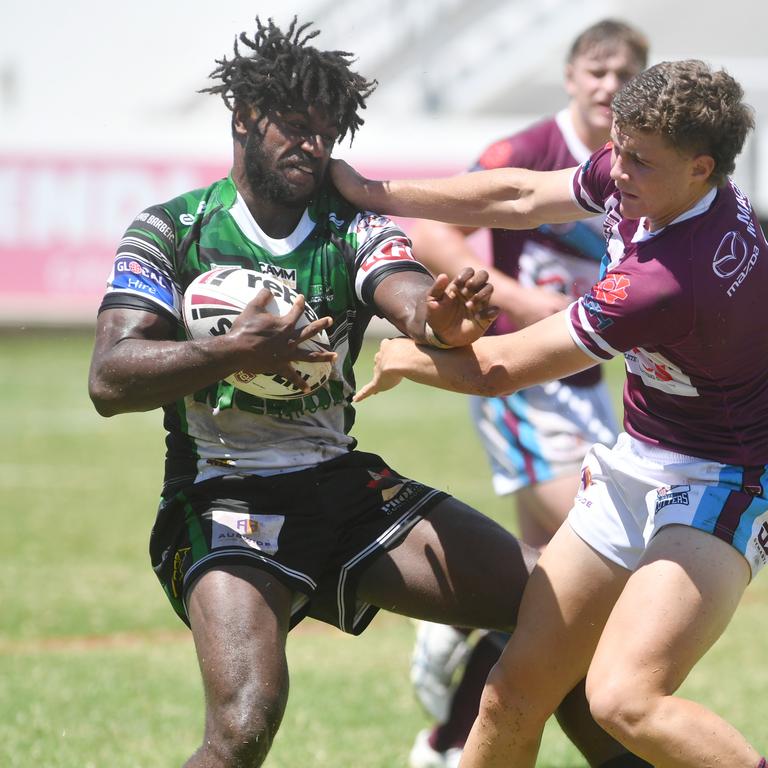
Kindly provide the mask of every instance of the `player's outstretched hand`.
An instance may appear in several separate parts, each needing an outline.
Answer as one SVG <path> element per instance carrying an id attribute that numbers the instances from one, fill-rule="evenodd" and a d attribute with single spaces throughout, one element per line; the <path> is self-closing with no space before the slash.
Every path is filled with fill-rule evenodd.
<path id="1" fill-rule="evenodd" d="M 393 372 L 392 367 L 402 344 L 413 348 L 413 342 L 409 339 L 400 338 L 396 339 L 383 339 L 374 359 L 374 367 L 372 379 L 365 385 L 359 389 L 353 398 L 353 402 L 359 402 L 371 396 L 388 390 L 394 387 L 402 381 L 404 375 Z"/>
<path id="2" fill-rule="evenodd" d="M 305 311 L 305 298 L 300 295 L 288 312 L 282 316 L 273 315 L 265 309 L 272 295 L 268 289 L 261 289 L 235 320 L 227 337 L 238 346 L 238 366 L 253 373 L 280 373 L 305 392 L 309 387 L 292 365 L 290 361 L 333 362 L 337 354 L 329 350 L 312 350 L 298 346 L 303 342 L 312 338 L 332 324 L 332 317 L 322 317 L 309 323 L 300 329 L 295 327 Z"/>
<path id="3" fill-rule="evenodd" d="M 484 270 L 475 271 L 467 266 L 451 281 L 446 274 L 439 274 L 427 296 L 427 320 L 438 340 L 447 346 L 456 347 L 469 345 L 482 336 L 500 312 L 499 308 L 490 304 L 494 287 L 488 282 L 488 273 Z"/>

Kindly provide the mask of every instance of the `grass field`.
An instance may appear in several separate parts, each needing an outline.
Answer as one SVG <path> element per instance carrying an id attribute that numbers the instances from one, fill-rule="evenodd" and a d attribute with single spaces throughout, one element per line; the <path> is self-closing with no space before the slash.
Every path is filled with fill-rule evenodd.
<path id="1" fill-rule="evenodd" d="M 163 444 L 160 412 L 127 415 L 108 420 L 96 416 L 87 397 L 86 380 L 91 340 L 89 333 L 20 333 L 0 335 L 0 504 L 0 765 L 4 768 L 167 768 L 178 767 L 198 743 L 202 728 L 202 694 L 191 638 L 170 609 L 148 565 L 146 547 L 161 479 Z M 273 768 L 399 768 L 404 766 L 414 733 L 427 722 L 415 701 L 408 682 L 408 661 L 413 635 L 411 623 L 400 617 L 381 614 L 362 638 L 351 638 L 315 622 L 306 622 L 290 637 L 291 696 L 284 723 L 267 765 Z M 512 511 L 490 492 L 488 472 L 474 436 L 463 397 L 409 385 L 362 404 L 355 432 L 363 449 L 379 451 L 400 471 L 444 488 L 509 525 Z M 733 624 L 686 684 L 684 692 L 725 714 L 762 750 L 768 748 L 765 695 L 768 673 L 759 662 L 763 638 L 768 633 L 768 578 L 762 577 L 750 587 Z M 548 729 L 539 764 L 545 768 L 578 768 L 585 764 L 555 727 Z M 367 348 L 358 370 L 362 381 L 370 369 L 371 348 Z"/>

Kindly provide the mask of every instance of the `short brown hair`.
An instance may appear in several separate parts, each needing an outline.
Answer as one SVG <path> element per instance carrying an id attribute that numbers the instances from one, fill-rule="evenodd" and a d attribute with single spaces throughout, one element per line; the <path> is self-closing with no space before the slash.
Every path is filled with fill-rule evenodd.
<path id="1" fill-rule="evenodd" d="M 647 64 L 649 45 L 648 40 L 645 35 L 625 22 L 610 18 L 601 20 L 582 31 L 573 42 L 568 52 L 566 59 L 567 63 L 572 63 L 574 59 L 586 53 L 594 48 L 612 48 L 622 45 L 626 45 L 643 69 Z"/>
<path id="2" fill-rule="evenodd" d="M 698 60 L 684 60 L 672 62 L 661 62 L 640 73 L 629 81 L 614 97 L 612 108 L 617 127 L 662 135 L 680 152 L 710 155 L 716 162 L 711 178 L 715 185 L 722 186 L 735 166 L 735 159 L 741 150 L 747 135 L 754 126 L 753 110 L 742 101 L 743 90 L 737 81 L 723 70 L 712 71 L 708 65 Z"/>

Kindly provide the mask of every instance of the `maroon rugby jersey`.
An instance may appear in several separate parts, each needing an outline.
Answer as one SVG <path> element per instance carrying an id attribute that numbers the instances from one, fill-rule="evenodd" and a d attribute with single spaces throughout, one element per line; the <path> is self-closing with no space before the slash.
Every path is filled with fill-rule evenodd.
<path id="1" fill-rule="evenodd" d="M 601 362 L 623 352 L 627 370 L 624 400 L 626 431 L 638 439 L 680 453 L 729 464 L 752 466 L 768 464 L 768 334 L 766 330 L 766 302 L 768 298 L 768 244 L 748 200 L 732 182 L 710 192 L 693 208 L 656 233 L 648 233 L 643 220 L 623 219 L 619 212 L 621 193 L 610 179 L 611 151 L 609 145 L 596 153 L 573 174 L 573 197 L 586 211 L 607 211 L 605 224 L 610 262 L 601 280 L 569 308 L 570 332 L 576 343 L 590 355 Z"/>
<path id="2" fill-rule="evenodd" d="M 492 264 L 527 287 L 538 286 L 561 292 L 575 299 L 589 289 L 598 276 L 600 263 L 605 247 L 601 216 L 591 220 L 522 231 L 491 229 Z M 482 154 L 471 170 L 517 167 L 545 171 L 575 167 L 588 159 L 591 153 L 576 134 L 569 111 L 565 108 L 554 117 L 541 121 L 518 133 L 491 144 Z M 596 367 L 565 379 L 569 385 L 582 386 L 592 385 L 600 380 L 600 368 Z M 489 330 L 493 334 L 508 333 L 516 329 L 510 318 L 502 314 Z"/>

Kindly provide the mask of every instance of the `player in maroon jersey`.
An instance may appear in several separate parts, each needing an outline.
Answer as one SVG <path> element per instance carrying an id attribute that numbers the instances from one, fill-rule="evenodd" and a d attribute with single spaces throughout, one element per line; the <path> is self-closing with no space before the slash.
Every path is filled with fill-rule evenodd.
<path id="1" fill-rule="evenodd" d="M 494 398 L 472 397 L 470 403 L 473 422 L 490 464 L 494 492 L 514 500 L 520 537 L 528 544 L 541 550 L 566 518 L 578 485 L 581 462 L 592 443 L 613 444 L 619 431 L 611 397 L 598 365 L 574 376 Z M 494 302 L 503 311 L 488 333 L 507 333 L 563 309 L 596 281 L 604 248 L 601 215 L 588 220 L 524 231 L 494 229 L 490 231 L 492 265 L 482 264 L 466 237 L 473 231 L 437 221 L 417 221 L 409 230 L 417 258 L 435 273 L 459 274 L 466 265 L 490 270 L 494 287 Z M 565 60 L 564 85 L 569 103 L 555 115 L 489 145 L 470 170 L 510 167 L 549 170 L 575 167 L 608 141 L 611 125 L 611 101 L 621 86 L 647 65 L 648 43 L 644 35 L 623 21 L 606 18 L 584 29 L 572 42 Z M 484 679 L 500 654 L 506 638 L 438 625 L 419 623 L 410 675 L 419 700 L 437 721 L 435 727 L 418 733 L 410 757 L 410 768 L 449 768 L 456 765 L 477 711 Z"/>
<path id="2" fill-rule="evenodd" d="M 581 370 L 621 353 L 627 364 L 624 431 L 613 448 L 596 445 L 583 462 L 581 487 L 567 521 L 547 546 L 525 589 L 517 628 L 489 679 L 461 764 L 465 767 L 534 766 L 543 726 L 564 694 L 586 673 L 591 711 L 599 723 L 623 744 L 655 766 L 765 768 L 765 759 L 726 721 L 708 709 L 674 695 L 693 667 L 724 631 L 747 585 L 768 560 L 768 337 L 765 333 L 764 306 L 768 276 L 768 244 L 748 200 L 727 177 L 754 121 L 739 84 L 726 73 L 690 60 L 657 64 L 631 80 L 614 98 L 612 142 L 576 169 L 547 172 L 505 169 L 434 181 L 373 183 L 362 180 L 341 163 L 334 168 L 335 182 L 349 199 L 389 213 L 444 218 L 463 225 L 521 228 L 570 221 L 604 211 L 607 248 L 602 279 L 567 309 L 514 334 L 481 339 L 462 351 L 433 351 L 403 339 L 383 342 L 373 382 L 359 392 L 358 400 L 395 385 L 403 377 L 461 392 L 494 396 Z"/>

